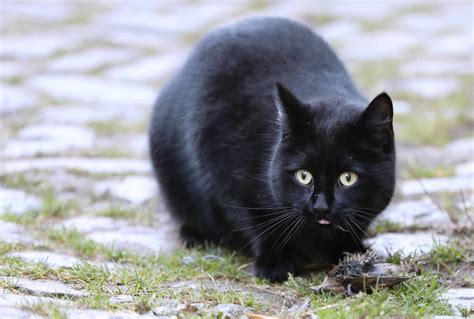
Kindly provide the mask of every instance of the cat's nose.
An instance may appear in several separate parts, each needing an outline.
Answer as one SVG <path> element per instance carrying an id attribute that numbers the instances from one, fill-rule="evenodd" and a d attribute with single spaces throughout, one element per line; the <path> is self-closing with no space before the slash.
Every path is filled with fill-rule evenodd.
<path id="1" fill-rule="evenodd" d="M 327 212 L 329 208 L 326 197 L 323 193 L 321 193 L 316 195 L 315 194 L 315 198 L 313 206 L 313 211 L 316 213 L 323 213 Z"/>

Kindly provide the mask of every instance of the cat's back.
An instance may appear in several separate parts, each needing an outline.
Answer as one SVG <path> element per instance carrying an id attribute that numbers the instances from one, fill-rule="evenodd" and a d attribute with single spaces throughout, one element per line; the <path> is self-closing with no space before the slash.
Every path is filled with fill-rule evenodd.
<path id="1" fill-rule="evenodd" d="M 267 85 L 271 83 L 270 89 L 274 89 L 275 80 L 288 82 L 295 81 L 305 81 L 310 83 L 318 80 L 318 75 L 325 73 L 346 73 L 342 64 L 326 42 L 305 25 L 284 18 L 260 17 L 258 18 L 248 18 L 229 26 L 221 28 L 209 34 L 197 45 L 186 67 L 200 73 L 210 80 L 217 78 L 220 80 L 226 76 L 233 80 L 257 80 L 254 85 Z"/>

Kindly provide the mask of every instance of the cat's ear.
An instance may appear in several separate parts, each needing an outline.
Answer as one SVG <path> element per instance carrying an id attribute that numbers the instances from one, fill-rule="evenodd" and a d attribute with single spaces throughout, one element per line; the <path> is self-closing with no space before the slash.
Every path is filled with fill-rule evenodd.
<path id="1" fill-rule="evenodd" d="M 308 111 L 303 102 L 300 101 L 291 91 L 281 84 L 277 82 L 276 87 L 277 95 L 276 99 L 276 103 L 280 111 L 284 113 L 286 118 L 289 125 L 292 130 L 296 130 L 310 124 Z"/>
<path id="2" fill-rule="evenodd" d="M 364 126 L 368 129 L 369 137 L 377 142 L 382 146 L 385 146 L 393 141 L 393 135 L 394 137 L 392 121 L 393 123 L 393 105 L 391 99 L 387 93 L 383 92 L 373 99 L 363 113 L 361 119 Z"/>

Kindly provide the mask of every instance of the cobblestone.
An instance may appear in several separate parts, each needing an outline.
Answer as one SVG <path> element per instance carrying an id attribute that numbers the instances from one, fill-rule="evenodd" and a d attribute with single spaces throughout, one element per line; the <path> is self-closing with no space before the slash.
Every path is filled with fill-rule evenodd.
<path id="1" fill-rule="evenodd" d="M 132 105 L 151 105 L 156 97 L 156 91 L 146 86 L 131 83 L 117 82 L 84 75 L 44 75 L 32 79 L 26 84 L 29 86 L 40 91 L 48 94 L 52 97 L 61 100 L 69 100 L 78 102 L 93 103 L 110 103 Z"/>
<path id="2" fill-rule="evenodd" d="M 431 232 L 417 232 L 413 233 L 384 233 L 368 239 L 365 241 L 373 250 L 377 254 L 382 257 L 388 257 L 390 254 L 399 253 L 403 256 L 420 255 L 428 253 L 437 244 L 444 244 L 448 242 L 448 237 L 443 235 L 438 235 Z"/>
<path id="3" fill-rule="evenodd" d="M 442 210 L 435 204 L 431 198 L 426 197 L 420 200 L 405 201 L 392 205 L 387 209 L 378 217 L 377 221 L 387 221 L 399 224 L 401 226 L 407 228 L 438 228 L 440 229 L 453 227 L 449 216 L 446 211 Z"/>
<path id="4" fill-rule="evenodd" d="M 26 193 L 20 190 L 8 189 L 4 188 L 0 186 L 0 215 L 6 212 L 16 214 L 22 214 L 29 211 L 39 209 L 42 205 L 41 200 L 32 195 Z"/>
<path id="5" fill-rule="evenodd" d="M 5 253 L 29 263 L 43 262 L 56 271 L 65 271 L 82 260 L 97 266 L 102 264 L 54 245 L 48 238 L 47 229 L 76 229 L 81 239 L 90 239 L 100 244 L 144 254 L 157 255 L 170 252 L 180 246 L 175 223 L 166 212 L 148 157 L 147 125 L 154 100 L 166 81 L 178 70 L 197 39 L 211 29 L 247 16 L 258 15 L 291 17 L 306 23 L 328 40 L 368 97 L 385 90 L 394 98 L 395 130 L 402 130 L 406 120 L 418 114 L 426 114 L 435 124 L 420 117 L 419 128 L 432 131 L 449 143 L 442 147 L 435 136 L 431 145 L 419 145 L 417 129 L 411 136 L 414 140 L 398 141 L 397 149 L 400 169 L 445 166 L 453 170 L 453 176 L 414 179 L 400 178 L 394 202 L 378 220 L 401 225 L 400 233 L 382 233 L 366 240 L 381 257 L 399 251 L 403 255 L 428 253 L 435 243 L 448 243 L 448 235 L 455 238 L 455 230 L 473 226 L 474 152 L 472 101 L 468 82 L 473 73 L 471 60 L 473 47 L 471 3 L 462 1 L 448 4 L 423 1 L 350 2 L 239 2 L 194 1 L 190 2 L 144 1 L 128 3 L 48 1 L 39 3 L 25 0 L 1 2 L 0 118 L 2 129 L 0 144 L 0 215 L 13 221 L 19 215 L 40 210 L 44 204 L 40 197 L 47 194 L 60 202 L 68 200 L 79 203 L 69 212 L 57 211 L 55 215 L 40 225 L 22 225 L 0 220 L 0 241 L 13 247 L 18 244 L 28 247 Z M 87 297 L 86 290 L 49 280 L 30 280 L 27 275 L 8 279 L 18 290 L 13 292 L 0 288 L 0 318 L 41 318 L 20 306 L 48 302 L 59 304 L 64 314 L 72 318 L 154 318 L 173 315 L 187 304 L 175 302 L 167 313 L 166 302 L 153 306 L 156 314 L 80 309 L 69 299 Z M 212 304 L 196 303 L 196 309 L 206 311 L 209 315 L 235 317 L 245 315 L 249 309 L 235 304 Z M 453 312 L 460 315 L 457 305 L 472 309 L 472 288 L 452 287 L 444 296 L 453 307 Z M 127 295 L 126 287 L 112 287 L 105 300 L 114 305 L 139 307 L 140 296 Z M 110 207 L 132 208 L 133 212 L 156 212 L 152 220 L 145 225 L 135 216 L 99 217 Z M 203 288 L 199 282 L 185 281 L 168 284 L 173 290 L 190 289 L 196 294 Z M 122 270 L 129 265 L 113 261 L 102 262 L 110 270 Z M 183 264 L 194 263 L 196 256 L 183 256 Z M 438 100 L 448 102 L 438 108 Z"/>
<path id="6" fill-rule="evenodd" d="M 62 283 L 57 281 L 47 280 L 31 280 L 22 278 L 14 277 L 10 277 L 0 276 L 0 279 L 4 280 L 8 282 L 20 291 L 34 295 L 38 296 L 49 297 L 62 297 L 75 298 L 88 295 L 87 293 L 82 291 L 76 290 Z"/>

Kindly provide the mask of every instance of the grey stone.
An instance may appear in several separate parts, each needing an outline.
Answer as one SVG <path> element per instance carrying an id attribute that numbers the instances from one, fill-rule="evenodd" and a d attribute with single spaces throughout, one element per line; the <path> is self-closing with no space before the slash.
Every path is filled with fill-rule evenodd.
<path id="1" fill-rule="evenodd" d="M 50 267 L 54 269 L 65 268 L 72 268 L 76 264 L 80 264 L 82 261 L 72 256 L 65 255 L 52 252 L 44 251 L 23 251 L 21 252 L 14 252 L 9 254 L 9 256 L 19 258 L 27 262 L 32 263 L 43 263 Z"/>
<path id="2" fill-rule="evenodd" d="M 0 240 L 5 242 L 14 244 L 18 243 L 23 244 L 39 244 L 40 241 L 27 234 L 27 231 L 23 227 L 13 223 L 5 222 L 0 220 Z"/>
<path id="3" fill-rule="evenodd" d="M 14 307 L 2 306 L 0 306 L 0 310 L 1 318 L 6 319 L 40 319 L 45 317 L 39 315 L 28 312 Z"/>
<path id="4" fill-rule="evenodd" d="M 400 186 L 401 193 L 406 196 L 425 194 L 427 193 L 430 194 L 438 192 L 458 192 L 472 190 L 474 189 L 474 176 L 466 175 L 461 176 L 450 177 L 430 178 L 423 178 L 415 180 L 407 180 L 402 182 Z"/>
<path id="5" fill-rule="evenodd" d="M 172 316 L 177 314 L 182 310 L 186 308 L 186 305 L 183 303 L 179 303 L 176 301 L 172 301 L 166 304 L 163 304 L 152 309 L 152 313 L 156 316 Z"/>
<path id="6" fill-rule="evenodd" d="M 140 47 L 140 48 L 153 50 L 153 52 L 158 52 L 179 49 L 177 48 L 182 48 L 181 37 L 173 33 L 157 33 L 151 30 L 118 28 L 108 28 L 105 32 L 108 42 L 123 47 Z"/>
<path id="7" fill-rule="evenodd" d="M 343 41 L 349 37 L 357 35 L 362 31 L 358 24 L 352 21 L 344 20 L 336 20 L 338 21 L 331 22 L 323 25 L 317 28 L 316 32 L 322 35 L 326 39 L 331 42 L 336 41 Z"/>
<path id="8" fill-rule="evenodd" d="M 34 196 L 26 193 L 24 191 L 4 188 L 0 186 L 0 215 L 5 213 L 22 214 L 29 211 L 36 210 L 40 209 L 42 205 L 42 201 Z"/>
<path id="9" fill-rule="evenodd" d="M 414 233 L 385 233 L 377 235 L 376 237 L 370 238 L 365 241 L 367 245 L 371 247 L 372 250 L 380 256 L 385 258 L 389 256 L 390 253 L 400 253 L 402 256 L 417 255 L 429 253 L 437 244 L 444 244 L 449 240 L 446 236 L 428 232 L 416 232 Z"/>
<path id="10" fill-rule="evenodd" d="M 393 110 L 395 114 L 407 114 L 411 112 L 412 108 L 409 102 L 402 100 L 394 100 L 393 103 Z"/>
<path id="11" fill-rule="evenodd" d="M 103 267 L 110 271 L 114 271 L 122 266 L 113 263 L 107 262 L 106 263 L 81 260 L 72 256 L 65 255 L 52 252 L 44 251 L 24 251 L 22 252 L 14 252 L 9 254 L 9 256 L 19 258 L 27 262 L 32 263 L 41 263 L 45 264 L 50 268 L 54 269 L 65 268 L 72 268 L 76 265 L 79 265 L 85 262 L 89 263 L 96 266 Z"/>
<path id="12" fill-rule="evenodd" d="M 156 91 L 147 86 L 101 79 L 91 76 L 69 75 L 45 75 L 32 78 L 26 85 L 58 99 L 78 101 L 86 103 L 103 103 L 107 104 L 112 103 L 130 105 L 152 105 L 156 95 Z"/>
<path id="13" fill-rule="evenodd" d="M 2 15 L 8 16 L 12 19 L 11 23 L 15 23 L 15 20 L 24 21 L 24 19 L 30 19 L 43 22 L 56 22 L 54 23 L 62 22 L 70 18 L 74 13 L 74 8 L 71 3 L 65 2 L 51 2 L 39 3 L 27 1 L 13 2 L 8 1 L 2 4 Z"/>
<path id="14" fill-rule="evenodd" d="M 466 163 L 460 164 L 455 167 L 455 171 L 457 175 L 474 175 L 474 161 L 471 161 Z"/>
<path id="15" fill-rule="evenodd" d="M 446 211 L 440 209 L 428 196 L 419 200 L 405 201 L 391 205 L 374 221 L 376 223 L 380 221 L 387 221 L 399 224 L 403 227 L 424 228 L 440 227 L 441 224 L 443 228 L 453 226 L 450 218 Z"/>
<path id="16" fill-rule="evenodd" d="M 20 63 L 12 61 L 0 61 L 0 77 L 1 79 L 12 78 L 22 77 L 24 75 L 25 71 L 23 67 Z"/>
<path id="17" fill-rule="evenodd" d="M 21 305 L 28 304 L 47 303 L 51 303 L 56 304 L 62 306 L 68 306 L 72 304 L 72 302 L 68 300 L 46 297 L 41 297 L 29 295 L 16 294 L 0 288 L 0 306 L 13 307 L 20 307 Z"/>
<path id="18" fill-rule="evenodd" d="M 117 295 L 115 296 L 111 296 L 113 297 L 109 298 L 109 302 L 112 304 L 128 303 L 132 303 L 134 299 L 133 296 L 127 295 Z"/>
<path id="19" fill-rule="evenodd" d="M 66 309 L 64 311 L 68 318 L 81 319 L 136 319 L 134 318 L 141 319 L 157 319 L 157 317 L 151 314 L 139 314 L 131 312 L 121 311 L 114 312 L 110 311 L 93 310 L 83 309 Z"/>
<path id="20" fill-rule="evenodd" d="M 12 140 L 8 142 L 3 153 L 7 157 L 25 157 L 37 155 L 45 155 L 56 154 L 64 152 L 91 148 L 94 140 L 94 135 L 91 129 L 79 126 L 59 125 L 33 125 L 25 128 L 19 132 L 18 139 Z"/>
<path id="21" fill-rule="evenodd" d="M 442 298 L 447 300 L 447 301 L 451 306 L 456 315 L 461 315 L 458 307 L 465 309 L 468 309 L 471 314 L 474 310 L 474 288 L 452 288 L 442 295 Z"/>
<path id="22" fill-rule="evenodd" d="M 128 159 L 113 159 L 91 158 L 80 158 L 68 157 L 66 158 L 57 157 L 53 158 L 42 158 L 32 159 L 3 161 L 0 172 L 4 174 L 22 172 L 30 170 L 51 170 L 64 169 L 79 170 L 91 173 L 92 174 L 122 174 L 129 173 L 142 174 L 149 173 L 151 170 L 150 164 L 148 160 Z"/>
<path id="23" fill-rule="evenodd" d="M 398 19 L 397 23 L 401 28 L 405 29 L 409 32 L 413 32 L 420 33 L 431 36 L 433 34 L 452 29 L 463 29 L 467 22 L 469 24 L 470 19 L 468 11 L 457 10 L 452 14 L 448 14 L 444 7 L 441 13 L 440 11 L 422 14 L 416 13 L 404 15 Z"/>
<path id="24" fill-rule="evenodd" d="M 95 232 L 110 231 L 119 229 L 127 227 L 130 224 L 125 220 L 117 219 L 108 217 L 84 216 L 77 216 L 64 221 L 59 224 L 58 227 L 68 229 L 74 229 L 82 233 L 90 233 Z"/>
<path id="25" fill-rule="evenodd" d="M 402 73 L 408 75 L 426 75 L 430 76 L 443 75 L 464 75 L 471 74 L 472 72 L 470 64 L 465 61 L 454 60 L 440 59 L 436 60 L 432 59 L 422 59 L 418 60 L 412 60 L 402 66 L 401 71 Z"/>
<path id="26" fill-rule="evenodd" d="M 458 90 L 460 86 L 459 82 L 457 79 L 445 77 L 441 78 L 423 77 L 417 77 L 415 78 L 409 78 L 401 80 L 394 84 L 395 89 L 402 91 L 406 91 L 412 94 L 425 98 L 438 98 L 448 96 L 452 94 Z"/>
<path id="27" fill-rule="evenodd" d="M 229 15 L 243 6 L 238 2 L 205 2 L 195 6 L 176 3 L 159 14 L 156 10 L 150 10 L 145 7 L 125 7 L 119 8 L 98 18 L 96 22 L 102 24 L 131 29 L 135 29 L 147 31 L 154 31 L 157 33 L 171 33 L 194 32 L 212 23 L 222 19 L 227 15 Z"/>
<path id="28" fill-rule="evenodd" d="M 101 182 L 94 187 L 95 194 L 98 196 L 102 196 L 108 194 L 116 198 L 124 200 L 134 204 L 141 204 L 157 196 L 157 183 L 153 178 L 146 176 L 128 176 L 122 179 L 114 179 Z"/>
<path id="29" fill-rule="evenodd" d="M 30 91 L 23 88 L 14 87 L 9 85 L 0 84 L 0 115 L 4 115 L 23 110 L 30 108 L 34 106 L 38 99 L 36 94 Z"/>
<path id="30" fill-rule="evenodd" d="M 67 124 L 82 125 L 87 123 L 114 120 L 119 120 L 129 122 L 134 122 L 138 120 L 142 120 L 143 116 L 142 112 L 132 112 L 134 113 L 127 112 L 128 106 L 120 105 L 109 105 L 101 104 L 103 105 L 76 104 L 78 105 L 70 104 L 72 105 L 57 106 L 53 108 L 49 108 L 43 109 L 39 115 L 39 119 L 46 121 L 49 123 L 60 124 Z"/>
<path id="31" fill-rule="evenodd" d="M 99 47 L 63 56 L 52 61 L 49 65 L 49 69 L 53 71 L 85 72 L 91 71 L 97 68 L 129 60 L 137 56 L 136 52 L 128 49 L 123 49 L 103 47 Z"/>
<path id="32" fill-rule="evenodd" d="M 177 237 L 175 229 L 167 225 L 161 225 L 161 227 L 156 229 L 142 226 L 130 226 L 111 231 L 101 231 L 89 233 L 86 237 L 93 240 L 100 244 L 134 251 L 139 253 L 148 254 L 161 254 L 170 252 L 179 246 L 179 241 Z"/>
<path id="33" fill-rule="evenodd" d="M 470 137 L 468 138 L 464 138 L 452 141 L 446 145 L 443 149 L 443 153 L 445 158 L 449 159 L 450 162 L 457 162 L 472 161 L 474 158 L 474 138 Z"/>
<path id="34" fill-rule="evenodd" d="M 408 3 L 391 1 L 389 2 L 328 2 L 323 2 L 320 4 L 322 12 L 328 15 L 339 17 L 343 19 L 348 19 L 372 21 L 382 21 L 402 8 L 411 5 Z"/>
<path id="35" fill-rule="evenodd" d="M 213 306 L 212 312 L 216 315 L 220 315 L 225 318 L 226 316 L 232 318 L 244 315 L 249 311 L 248 308 L 235 304 L 220 304 L 214 307 Z"/>
<path id="36" fill-rule="evenodd" d="M 418 43 L 418 39 L 410 33 L 394 31 L 380 31 L 375 33 L 355 35 L 343 43 L 342 55 L 351 60 L 360 61 L 364 61 L 386 59 L 398 59 L 405 54 Z M 370 45 L 361 45 L 361 43 L 370 43 Z M 390 46 L 386 44 L 390 42 Z"/>
<path id="37" fill-rule="evenodd" d="M 454 35 L 452 34 L 435 37 L 433 38 L 427 43 L 426 48 L 427 53 L 433 55 L 438 56 L 459 57 L 470 57 L 473 49 L 473 45 L 472 34 L 468 31 L 461 30 L 466 33 L 459 32 Z"/>
<path id="38" fill-rule="evenodd" d="M 132 64 L 116 67 L 111 69 L 105 73 L 105 77 L 115 80 L 140 81 L 148 81 L 161 79 L 174 73 L 183 63 L 186 56 L 183 52 L 178 52 L 172 53 L 163 54 L 152 57 L 142 59 Z"/>
<path id="39" fill-rule="evenodd" d="M 88 295 L 87 293 L 82 291 L 76 290 L 62 283 L 57 281 L 47 280 L 32 280 L 21 278 L 16 277 L 12 277 L 0 276 L 0 278 L 7 281 L 20 291 L 34 295 L 40 296 L 51 297 L 64 297 L 75 298 Z"/>
<path id="40" fill-rule="evenodd" d="M 0 47 L 0 56 L 9 57 L 17 59 L 45 58 L 61 50 L 66 50 L 74 48 L 80 44 L 80 37 L 76 37 L 72 35 L 66 38 L 63 33 L 44 33 L 21 35 L 2 35 L 2 44 Z"/>

